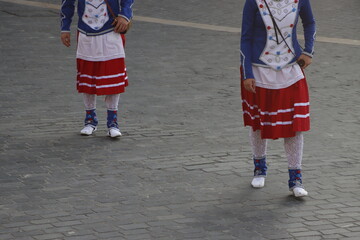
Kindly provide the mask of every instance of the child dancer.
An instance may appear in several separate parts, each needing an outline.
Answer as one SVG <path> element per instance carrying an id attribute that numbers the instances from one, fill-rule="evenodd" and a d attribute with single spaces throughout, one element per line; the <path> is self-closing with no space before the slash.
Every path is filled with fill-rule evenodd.
<path id="1" fill-rule="evenodd" d="M 78 16 L 78 37 L 76 59 L 77 57 L 77 89 L 79 93 L 83 93 L 83 97 L 86 113 L 84 126 L 80 133 L 83 135 L 90 135 L 96 131 L 98 122 L 96 114 L 96 95 L 105 95 L 105 100 L 107 108 L 107 119 L 108 135 L 111 137 L 119 137 L 121 134 L 118 124 L 117 117 L 118 104 L 121 93 L 125 91 L 128 81 L 125 64 L 125 54 L 124 50 L 125 38 L 124 34 L 119 34 L 126 32 L 130 21 L 132 17 L 132 7 L 134 0 L 78 0 L 77 8 Z M 61 13 L 61 40 L 64 45 L 70 47 L 70 27 L 75 9 L 75 0 L 62 0 Z"/>
<path id="2" fill-rule="evenodd" d="M 302 197 L 308 195 L 302 183 L 301 167 L 303 150 L 303 136 L 302 132 L 310 130 L 309 107 L 309 97 L 307 84 L 303 70 L 312 63 L 313 49 L 315 38 L 315 22 L 309 0 L 246 0 L 243 11 L 241 42 L 241 89 L 244 125 L 251 127 L 249 135 L 252 149 L 255 168 L 252 186 L 256 188 L 264 187 L 267 172 L 266 157 L 267 139 L 283 138 L 288 164 L 289 179 L 288 183 L 290 191 L 297 197 Z M 305 49 L 301 48 L 297 39 L 296 28 L 300 16 L 305 35 Z"/>

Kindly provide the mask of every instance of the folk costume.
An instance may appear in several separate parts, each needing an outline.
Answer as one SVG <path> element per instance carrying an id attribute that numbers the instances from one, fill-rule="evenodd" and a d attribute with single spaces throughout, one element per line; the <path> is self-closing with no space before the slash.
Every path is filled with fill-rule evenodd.
<path id="1" fill-rule="evenodd" d="M 251 126 L 249 135 L 253 153 L 255 169 L 252 183 L 253 187 L 263 187 L 267 171 L 266 158 L 266 151 L 267 139 L 273 139 L 284 138 L 284 145 L 289 167 L 289 189 L 297 196 L 304 196 L 308 194 L 302 186 L 301 166 L 303 146 L 303 137 L 302 132 L 310 130 L 309 107 L 309 97 L 306 79 L 303 71 L 296 61 L 302 53 L 312 58 L 314 53 L 315 31 L 315 22 L 309 0 L 246 0 L 243 11 L 243 15 L 241 39 L 241 90 L 244 126 Z M 305 46 L 302 50 L 297 38 L 296 28 L 300 16 L 304 30 Z M 247 79 L 255 79 L 256 93 L 245 90 L 243 81 Z"/>
<path id="2" fill-rule="evenodd" d="M 84 127 L 81 132 L 84 135 L 90 135 L 96 130 L 98 122 L 96 115 L 96 95 L 105 95 L 105 101 L 107 106 L 108 112 L 107 124 L 109 136 L 114 137 L 122 136 L 117 121 L 117 113 L 120 94 L 124 92 L 127 85 L 128 87 L 128 80 L 125 63 L 125 52 L 124 50 L 125 40 L 124 34 L 115 33 L 113 23 L 115 19 L 111 14 L 122 17 L 128 21 L 132 19 L 132 7 L 134 0 L 78 0 L 77 7 L 78 17 L 78 38 L 76 58 L 77 60 L 77 89 L 79 93 L 83 93 L 86 114 Z M 70 27 L 75 9 L 75 0 L 62 0 L 61 13 L 61 32 L 70 32 Z"/>

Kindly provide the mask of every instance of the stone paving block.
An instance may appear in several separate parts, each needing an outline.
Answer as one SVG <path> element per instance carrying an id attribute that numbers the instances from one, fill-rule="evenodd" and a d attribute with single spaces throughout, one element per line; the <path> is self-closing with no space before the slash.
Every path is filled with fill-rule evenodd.
<path id="1" fill-rule="evenodd" d="M 315 240 L 324 239 L 320 236 L 306 236 L 304 237 L 297 237 L 294 239 L 299 240 Z"/>
<path id="2" fill-rule="evenodd" d="M 5 228 L 17 228 L 27 226 L 31 223 L 28 222 L 11 222 L 13 223 L 8 223 L 1 225 Z"/>
<path id="3" fill-rule="evenodd" d="M 346 239 L 350 238 L 354 238 L 354 240 L 357 236 L 357 239 L 360 235 L 359 232 L 345 232 L 341 234 L 346 237 L 348 237 Z"/>
<path id="4" fill-rule="evenodd" d="M 131 240 L 148 240 L 153 239 L 150 234 L 145 233 L 145 234 L 128 235 L 127 234 L 126 239 Z M 114 238 L 111 240 L 116 240 L 119 238 Z"/>
<path id="5" fill-rule="evenodd" d="M 30 224 L 29 225 L 20 227 L 21 230 L 23 231 L 27 231 L 42 230 L 47 229 L 53 227 L 51 224 L 42 224 L 38 225 Z"/>
<path id="6" fill-rule="evenodd" d="M 288 229 L 287 227 L 287 231 L 290 233 L 292 233 L 305 232 L 309 231 L 309 228 L 302 227 L 298 227 L 294 228 L 289 227 Z"/>
<path id="7" fill-rule="evenodd" d="M 337 229 L 321 230 L 320 230 L 322 233 L 326 235 L 327 234 L 341 234 L 349 232 L 349 230 L 343 229 L 341 229 L 337 228 Z"/>
<path id="8" fill-rule="evenodd" d="M 20 231 L 22 230 L 12 233 L 12 237 L 13 235 L 14 239 L 18 239 L 25 238 L 32 239 L 33 237 L 31 236 L 41 235 L 45 233 L 41 230 L 34 230 Z"/>
<path id="9" fill-rule="evenodd" d="M 344 239 L 344 235 L 338 234 L 332 234 L 328 235 L 324 235 L 324 239 Z"/>
<path id="10" fill-rule="evenodd" d="M 339 207 L 339 210 L 346 213 L 351 212 L 359 212 L 360 211 L 360 207 L 351 207 L 345 208 L 341 207 L 340 209 Z"/>
<path id="11" fill-rule="evenodd" d="M 337 229 L 339 228 L 335 225 L 331 225 L 330 224 L 326 225 L 322 225 L 312 226 L 307 227 L 312 230 L 328 230 Z"/>
<path id="12" fill-rule="evenodd" d="M 177 214 L 172 214 L 174 215 L 157 216 L 158 219 L 162 221 L 167 220 L 174 220 L 181 219 L 185 218 L 185 216 Z"/>
<path id="13" fill-rule="evenodd" d="M 59 233 L 63 234 L 67 236 L 72 235 L 74 232 L 75 234 L 74 228 L 68 227 L 52 227 L 54 228 L 49 228 L 44 230 L 44 233 L 50 234 L 55 233 Z"/>
<path id="14" fill-rule="evenodd" d="M 314 211 L 315 213 L 320 215 L 335 214 L 341 213 L 342 212 L 336 209 L 327 209 L 325 210 L 318 210 Z"/>
<path id="15" fill-rule="evenodd" d="M 86 235 L 82 236 L 75 236 L 67 237 L 68 240 L 94 240 L 98 239 L 96 236 L 92 235 Z"/>
<path id="16" fill-rule="evenodd" d="M 330 223 L 331 223 L 331 221 L 325 220 L 315 220 L 311 221 L 308 221 L 304 222 L 305 225 L 312 226 L 326 225 Z"/>
<path id="17" fill-rule="evenodd" d="M 120 232 L 126 236 L 133 235 L 137 235 L 146 234 L 150 232 L 150 231 L 146 229 L 142 229 L 138 228 L 140 229 L 135 229 L 123 230 Z"/>
<path id="18" fill-rule="evenodd" d="M 57 219 L 53 218 L 49 219 L 43 219 L 31 220 L 30 223 L 33 224 L 50 224 L 58 221 Z"/>
<path id="19" fill-rule="evenodd" d="M 352 202 L 348 202 L 344 203 L 344 204 L 349 206 L 356 207 L 360 206 L 360 202 L 358 201 L 354 202 L 350 201 Z"/>
<path id="20" fill-rule="evenodd" d="M 13 239 L 13 236 L 9 233 L 5 233 L 7 234 L 0 234 L 0 239 L 6 240 L 11 239 Z"/>
<path id="21" fill-rule="evenodd" d="M 303 211 L 301 212 L 295 212 L 287 213 L 288 216 L 297 218 L 298 217 L 307 217 L 311 216 L 309 217 L 316 215 L 313 211 Z"/>
<path id="22" fill-rule="evenodd" d="M 19 240 L 34 240 L 34 238 L 30 236 L 16 236 L 16 238 L 14 239 Z"/>
<path id="23" fill-rule="evenodd" d="M 358 226 L 356 227 L 347 227 L 348 230 L 354 232 L 360 232 L 360 227 Z"/>
<path id="24" fill-rule="evenodd" d="M 236 173 L 236 171 L 231 171 L 233 170 L 229 171 L 231 170 L 224 170 L 222 171 L 216 171 L 216 174 L 223 176 L 228 176 Z"/>
<path id="25" fill-rule="evenodd" d="M 64 221 L 56 223 L 54 223 L 52 224 L 56 227 L 60 227 L 73 226 L 83 224 L 80 221 L 76 220 L 74 221 Z"/>
<path id="26" fill-rule="evenodd" d="M 80 221 L 85 220 L 89 218 L 85 215 L 87 212 L 88 214 L 88 211 L 78 211 L 75 213 L 74 211 L 73 214 L 71 216 L 59 217 L 57 218 L 61 221 L 71 221 L 82 220 Z M 81 214 L 84 214 L 84 215 L 79 215 L 82 213 L 79 212 L 84 212 Z"/>
<path id="27" fill-rule="evenodd" d="M 59 239 L 63 239 L 64 237 L 64 235 L 56 233 L 51 233 L 53 234 L 45 234 L 37 236 L 35 236 L 33 237 L 37 240 L 44 240 Z"/>
<path id="28" fill-rule="evenodd" d="M 109 231 L 111 232 L 105 232 L 97 233 L 96 236 L 100 239 L 109 239 L 114 238 L 112 239 L 118 238 L 116 239 L 121 239 L 123 238 L 123 234 L 119 233 L 121 232 L 113 231 Z"/>
<path id="29" fill-rule="evenodd" d="M 297 237 L 312 236 L 320 236 L 321 234 L 321 232 L 317 231 L 303 231 L 305 232 L 300 232 L 290 233 L 292 236 Z"/>
<path id="30" fill-rule="evenodd" d="M 128 224 L 126 225 L 120 225 L 119 227 L 122 229 L 127 230 L 142 229 L 146 228 L 149 226 L 146 224 Z"/>
<path id="31" fill-rule="evenodd" d="M 339 224 L 333 224 L 336 226 L 342 228 L 356 227 L 359 226 L 355 223 L 341 223 Z"/>
<path id="32" fill-rule="evenodd" d="M 350 212 L 346 213 L 339 213 L 338 215 L 342 217 L 360 217 L 360 212 Z"/>

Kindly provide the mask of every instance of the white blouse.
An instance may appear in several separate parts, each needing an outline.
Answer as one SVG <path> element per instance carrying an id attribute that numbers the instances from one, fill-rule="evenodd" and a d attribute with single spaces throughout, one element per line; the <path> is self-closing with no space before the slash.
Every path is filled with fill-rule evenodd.
<path id="1" fill-rule="evenodd" d="M 254 76 L 255 78 L 256 86 L 268 89 L 280 89 L 288 87 L 292 85 L 298 81 L 304 78 L 304 75 L 299 65 L 298 64 L 294 64 L 283 68 L 277 71 L 271 68 L 267 67 L 254 66 L 252 67 Z"/>
<path id="2" fill-rule="evenodd" d="M 122 40 L 121 35 L 113 31 L 102 35 L 92 36 L 87 36 L 80 32 L 78 37 L 77 54 L 76 56 L 77 58 L 89 61 L 106 61 L 118 58 L 125 58 L 125 53 Z"/>

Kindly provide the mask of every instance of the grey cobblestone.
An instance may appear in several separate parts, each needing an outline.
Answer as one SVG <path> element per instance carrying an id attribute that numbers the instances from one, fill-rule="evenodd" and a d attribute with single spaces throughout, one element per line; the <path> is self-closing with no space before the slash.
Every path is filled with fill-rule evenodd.
<path id="1" fill-rule="evenodd" d="M 33 239 L 32 235 L 33 236 L 36 236 L 44 234 L 44 232 L 40 230 L 29 230 L 23 231 L 19 230 L 19 231 L 12 233 L 12 236 L 16 239 L 23 239 L 21 238 L 28 239 Z"/>
<path id="2" fill-rule="evenodd" d="M 114 232 L 106 232 L 98 233 L 96 234 L 99 239 L 112 239 L 110 238 L 117 239 L 115 238 L 120 239 L 124 238 L 122 233 L 113 231 Z"/>
<path id="3" fill-rule="evenodd" d="M 144 224 L 128 224 L 126 225 L 120 225 L 120 228 L 127 230 L 142 229 L 143 229 L 148 227 L 148 225 Z"/>
<path id="4" fill-rule="evenodd" d="M 41 230 L 53 227 L 52 225 L 48 224 L 42 224 L 40 225 L 31 225 L 20 227 L 21 231 L 26 231 Z"/>
<path id="5" fill-rule="evenodd" d="M 295 237 L 312 236 L 317 236 L 321 235 L 321 232 L 317 231 L 302 231 L 304 232 L 299 232 L 291 233 L 291 235 L 293 235 Z"/>
<path id="6" fill-rule="evenodd" d="M 85 235 L 83 236 L 78 236 L 68 237 L 65 239 L 72 240 L 97 240 L 98 238 L 97 236 L 91 235 Z"/>
<path id="7" fill-rule="evenodd" d="M 82 98 L 75 91 L 75 26 L 72 33 L 72 47 L 68 49 L 60 45 L 58 9 L 34 7 L 0 0 L 0 82 L 0 240 L 40 240 L 45 239 L 68 240 L 154 240 L 205 240 L 253 240 L 271 239 L 275 240 L 360 239 L 360 193 L 356 189 L 360 182 L 358 177 L 360 169 L 359 126 L 360 112 L 355 109 L 360 105 L 358 73 L 359 46 L 317 42 L 314 64 L 306 70 L 312 102 L 312 130 L 305 134 L 304 168 L 304 183 L 310 194 L 306 199 L 300 200 L 293 198 L 287 188 L 287 172 L 282 140 L 270 141 L 268 150 L 269 174 L 265 189 L 252 189 L 249 184 L 253 172 L 250 148 L 247 138 L 248 130 L 242 127 L 239 93 L 239 34 L 139 21 L 135 20 L 133 28 L 127 36 L 127 65 L 131 84 L 122 98 L 119 111 L 123 138 L 113 141 L 106 137 L 105 118 L 106 110 L 100 96 L 98 104 L 99 128 L 94 136 L 84 138 L 78 134 L 83 120 Z M 136 1 L 134 8 L 136 15 L 165 19 L 239 28 L 241 23 L 241 8 L 244 1 L 199 1 L 187 0 L 181 1 Z M 336 0 L 312 1 L 318 23 L 319 35 L 326 37 L 359 39 L 356 17 L 360 2 L 353 0 L 341 5 Z M 59 5 L 59 0 L 30 0 L 34 1 Z"/>
<path id="8" fill-rule="evenodd" d="M 304 237 L 297 237 L 296 240 L 315 240 L 324 239 L 320 236 L 308 236 Z"/>
<path id="9" fill-rule="evenodd" d="M 11 239 L 13 239 L 13 236 L 9 233 L 5 233 L 7 234 L 0 234 L 0 239 L 6 240 Z"/>
<path id="10" fill-rule="evenodd" d="M 357 239 L 360 235 L 358 232 L 346 232 L 342 233 L 342 235 L 348 237 L 345 239 L 351 238 L 352 239 L 356 239 L 357 236 Z"/>
<path id="11" fill-rule="evenodd" d="M 327 235 L 328 234 L 341 234 L 349 232 L 349 231 L 345 229 L 341 229 L 337 228 L 337 229 L 321 230 L 320 230 L 323 234 Z"/>
<path id="12" fill-rule="evenodd" d="M 49 228 L 44 230 L 44 231 L 46 234 L 59 233 L 63 234 L 67 236 L 74 232 L 74 228 L 70 227 L 52 227 L 54 228 Z"/>
<path id="13" fill-rule="evenodd" d="M 335 225 L 318 225 L 316 226 L 309 226 L 308 228 L 312 230 L 318 230 L 316 231 L 323 230 L 328 230 L 337 229 L 339 228 Z"/>
<path id="14" fill-rule="evenodd" d="M 64 237 L 64 235 L 56 233 L 52 233 L 54 234 L 44 234 L 39 236 L 35 236 L 33 237 L 37 240 L 44 240 L 59 239 L 63 239 Z"/>

